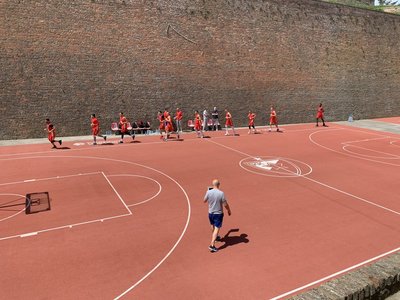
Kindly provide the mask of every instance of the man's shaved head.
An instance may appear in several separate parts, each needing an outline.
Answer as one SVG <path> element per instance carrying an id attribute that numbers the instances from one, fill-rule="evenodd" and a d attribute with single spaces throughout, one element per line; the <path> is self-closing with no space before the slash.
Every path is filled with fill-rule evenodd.
<path id="1" fill-rule="evenodd" d="M 220 185 L 220 183 L 218 179 L 214 179 L 212 182 L 212 184 L 213 186 L 218 188 Z"/>

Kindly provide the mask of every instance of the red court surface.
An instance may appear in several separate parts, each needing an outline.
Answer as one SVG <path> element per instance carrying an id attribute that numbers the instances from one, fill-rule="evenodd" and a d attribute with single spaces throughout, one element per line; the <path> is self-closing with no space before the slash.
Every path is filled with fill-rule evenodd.
<path id="1" fill-rule="evenodd" d="M 65 142 L 65 149 L 52 150 L 49 144 L 0 147 L 0 239 L 1 271 L 0 290 L 2 299 L 207 299 L 214 297 L 229 299 L 281 299 L 289 297 L 337 276 L 400 250 L 400 203 L 399 199 L 400 135 L 353 128 L 333 124 L 327 128 L 305 124 L 285 127 L 283 133 L 276 132 L 248 135 L 246 130 L 240 130 L 240 136 L 225 136 L 223 131 L 209 133 L 210 138 L 197 139 L 194 134 L 183 134 L 183 141 L 161 142 L 157 136 L 138 137 L 138 143 L 114 144 L 93 146 L 88 143 Z M 217 244 L 220 250 L 215 254 L 208 251 L 210 236 L 207 208 L 202 199 L 213 178 L 218 178 L 232 208 L 232 216 L 225 216 L 222 232 L 223 240 Z M 26 193 L 49 192 L 52 210 L 25 215 L 23 205 L 8 206 L 23 203 Z"/>

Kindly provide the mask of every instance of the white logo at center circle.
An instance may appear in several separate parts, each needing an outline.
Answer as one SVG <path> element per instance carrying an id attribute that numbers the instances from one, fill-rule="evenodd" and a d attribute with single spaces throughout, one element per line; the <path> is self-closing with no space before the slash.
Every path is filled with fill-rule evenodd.
<path id="1" fill-rule="evenodd" d="M 250 172 L 266 176 L 279 177 L 293 177 L 306 176 L 312 172 L 312 167 L 306 163 L 296 160 L 287 158 L 279 157 L 249 157 L 240 161 L 240 166 L 244 169 Z"/>

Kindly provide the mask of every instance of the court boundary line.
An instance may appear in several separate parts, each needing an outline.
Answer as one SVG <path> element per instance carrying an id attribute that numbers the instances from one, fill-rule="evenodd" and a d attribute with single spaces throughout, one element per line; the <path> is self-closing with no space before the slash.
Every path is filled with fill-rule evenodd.
<path id="1" fill-rule="evenodd" d="M 334 187 L 324 183 L 317 180 L 304 175 L 297 175 L 294 173 L 287 170 L 288 174 L 293 173 L 294 177 L 298 177 L 306 179 L 315 183 L 323 186 L 327 188 L 343 194 L 356 199 L 363 202 L 382 209 L 384 210 L 400 216 L 400 212 L 391 209 L 360 197 L 347 192 Z M 234 151 L 251 158 L 257 158 L 257 156 L 253 156 L 241 151 L 219 143 L 212 141 L 208 141 L 210 142 L 221 146 Z"/>
<path id="2" fill-rule="evenodd" d="M 274 297 L 269 299 L 272 300 L 277 300 L 306 289 L 312 286 L 316 285 L 333 278 L 363 266 L 387 256 L 396 252 L 400 251 L 400 247 L 395 249 L 394 249 L 364 261 L 352 266 L 325 277 L 292 290 Z"/>
<path id="3" fill-rule="evenodd" d="M 182 192 L 186 200 L 187 208 L 187 212 L 186 221 L 183 230 L 174 244 L 171 248 L 158 263 L 143 276 L 132 285 L 123 292 L 114 298 L 116 300 L 120 299 L 133 290 L 145 280 L 161 266 L 175 250 L 178 246 L 186 233 L 190 222 L 191 216 L 191 206 L 190 199 L 188 194 L 181 184 L 175 179 L 162 171 L 152 167 L 138 163 L 118 159 L 102 157 L 91 156 L 77 155 L 61 155 L 59 156 L 31 156 L 23 157 L 7 158 L 6 160 L 38 159 L 57 158 L 70 158 L 77 159 L 75 158 L 86 159 L 93 159 L 103 161 L 107 161 L 120 163 L 137 166 L 145 169 L 153 171 L 165 177 L 177 185 Z M 131 216 L 127 214 L 119 217 Z M 5 160 L 3 159 L 0 158 L 0 160 Z"/>
<path id="4" fill-rule="evenodd" d="M 364 147 L 351 144 L 344 144 L 342 147 L 343 150 L 349 153 L 351 153 L 355 155 L 358 155 L 366 157 L 371 157 L 373 158 L 374 156 L 362 154 L 357 154 L 359 153 L 352 152 L 349 150 L 344 150 L 348 147 L 352 147 L 365 150 L 382 154 L 389 156 L 391 156 L 394 158 L 386 157 L 381 157 L 377 156 L 374 158 L 387 159 L 392 159 L 397 160 L 395 159 L 400 159 L 400 156 L 399 156 L 395 154 L 388 153 L 381 151 L 371 149 Z M 390 146 L 390 143 L 389 144 Z"/>
<path id="5" fill-rule="evenodd" d="M 343 270 L 341 270 L 335 273 L 322 278 L 315 281 L 292 290 L 272 298 L 270 300 L 277 300 L 300 291 L 307 289 L 307 288 L 325 281 L 342 274 L 363 266 L 369 263 L 389 255 L 395 252 L 400 251 L 400 247 L 395 249 L 394 249 L 379 255 L 357 264 L 349 267 Z M 380 205 L 357 196 L 333 187 L 303 175 L 297 175 L 300 177 L 307 179 L 315 183 L 320 184 L 328 188 L 344 194 L 372 205 L 385 210 L 393 213 L 400 216 L 400 212 L 395 211 Z M 251 158 L 257 158 L 244 152 L 222 144 L 212 141 L 208 141 L 210 142 L 243 155 L 245 155 Z"/>
<path id="6" fill-rule="evenodd" d="M 46 178 L 40 181 L 49 180 L 62 179 L 81 176 L 82 175 L 89 175 L 104 174 L 100 177 L 104 177 L 111 186 L 115 195 L 116 195 L 124 205 L 125 209 L 129 212 L 127 214 L 123 214 L 108 216 L 96 219 L 92 219 L 87 221 L 72 223 L 70 224 L 57 226 L 29 232 L 16 234 L 2 237 L 0 237 L 0 242 L 2 241 L 20 237 L 21 238 L 35 236 L 41 233 L 49 232 L 68 228 L 70 229 L 74 227 L 90 224 L 98 222 L 102 222 L 133 215 L 131 211 L 126 205 L 121 197 L 106 177 L 103 172 L 92 172 L 88 173 L 83 173 L 74 175 L 58 176 Z M 9 184 L 15 184 L 34 183 L 39 181 L 32 181 L 28 180 L 30 181 L 25 181 L 13 183 L 6 183 Z"/>
<path id="7" fill-rule="evenodd" d="M 87 176 L 99 174 L 103 173 L 101 172 L 89 172 L 87 173 L 82 173 L 66 175 L 57 176 L 49 177 L 34 179 L 29 179 L 20 181 L 12 182 L 0 183 L 0 186 L 3 186 L 16 184 L 31 183 L 43 181 L 50 180 L 62 179 L 75 177 L 82 176 Z"/>
<path id="8" fill-rule="evenodd" d="M 319 132 L 317 131 L 310 134 L 309 135 L 309 141 L 313 144 L 317 146 L 332 152 L 340 154 L 346 156 L 369 161 L 382 164 L 398 167 L 400 167 L 400 164 L 395 164 L 388 162 L 381 161 L 367 158 L 340 151 L 335 150 L 319 143 L 314 140 L 313 137 L 314 133 L 315 134 Z M 338 129 L 328 129 L 329 131 L 340 130 L 348 130 L 365 133 L 373 134 L 365 131 L 348 129 L 346 128 L 342 128 Z M 380 135 L 378 134 L 373 133 L 375 134 L 373 135 Z"/>

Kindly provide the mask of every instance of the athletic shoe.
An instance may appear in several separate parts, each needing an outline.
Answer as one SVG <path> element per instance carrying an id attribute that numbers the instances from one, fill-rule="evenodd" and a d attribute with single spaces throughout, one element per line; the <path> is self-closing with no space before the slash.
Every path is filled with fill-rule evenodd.
<path id="1" fill-rule="evenodd" d="M 319 127 L 318 123 L 317 125 L 316 123 L 316 127 Z"/>
<path id="2" fill-rule="evenodd" d="M 270 132 L 271 132 L 271 129 L 267 130 Z"/>
<path id="3" fill-rule="evenodd" d="M 123 143 L 123 142 L 122 140 L 117 143 L 121 144 Z"/>
<path id="4" fill-rule="evenodd" d="M 230 134 L 226 133 L 225 132 L 225 136 L 228 136 Z"/>
<path id="5" fill-rule="evenodd" d="M 323 124 L 323 127 L 329 127 L 327 125 Z"/>
<path id="6" fill-rule="evenodd" d="M 57 147 L 55 145 L 51 148 L 53 149 L 57 149 Z"/>
<path id="7" fill-rule="evenodd" d="M 214 246 L 209 246 L 208 249 L 209 249 L 211 253 L 217 252 L 219 250 Z"/>
<path id="8" fill-rule="evenodd" d="M 94 141 L 93 145 L 97 145 L 96 141 L 95 143 Z"/>

